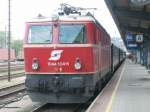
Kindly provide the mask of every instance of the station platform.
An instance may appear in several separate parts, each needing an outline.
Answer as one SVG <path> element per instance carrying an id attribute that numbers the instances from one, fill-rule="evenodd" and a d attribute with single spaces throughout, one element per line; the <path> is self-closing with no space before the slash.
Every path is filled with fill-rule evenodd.
<path id="1" fill-rule="evenodd" d="M 149 75 L 145 68 L 146 67 L 140 66 L 142 65 L 132 63 L 131 61 L 127 59 L 115 73 L 111 80 L 97 97 L 94 101 L 86 111 L 87 112 L 150 112 L 150 73 Z"/>

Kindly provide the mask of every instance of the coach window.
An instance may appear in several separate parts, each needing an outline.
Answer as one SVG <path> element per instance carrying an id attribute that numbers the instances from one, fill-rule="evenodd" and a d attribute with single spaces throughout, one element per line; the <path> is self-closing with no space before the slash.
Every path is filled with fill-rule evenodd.
<path id="1" fill-rule="evenodd" d="M 86 35 L 86 30 L 84 25 L 71 24 L 67 25 L 69 24 L 65 25 L 60 25 L 60 32 L 59 41 L 60 43 L 64 43 L 68 44 L 66 43 L 71 44 L 72 43 L 77 44 L 81 44 L 86 43 L 86 38 L 85 33 Z"/>
<path id="2" fill-rule="evenodd" d="M 42 43 L 40 44 L 47 43 L 51 43 L 52 39 L 52 26 L 48 25 L 33 25 L 35 26 L 30 26 L 29 29 L 28 39 L 28 43 L 30 43 L 37 44 L 35 43 L 39 44 Z"/>

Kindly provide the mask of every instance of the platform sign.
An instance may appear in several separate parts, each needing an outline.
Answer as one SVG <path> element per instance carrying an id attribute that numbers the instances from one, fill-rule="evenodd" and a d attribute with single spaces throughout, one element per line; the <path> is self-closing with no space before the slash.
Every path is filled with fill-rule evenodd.
<path id="1" fill-rule="evenodd" d="M 143 35 L 142 34 L 138 34 L 137 36 L 136 34 L 136 42 L 138 43 L 142 43 L 144 38 L 143 39 Z"/>
<path id="2" fill-rule="evenodd" d="M 128 34 L 130 33 L 126 34 L 126 40 L 131 41 L 133 40 L 133 38 L 132 34 Z"/>
<path id="3" fill-rule="evenodd" d="M 125 42 L 127 49 L 137 49 L 137 47 L 138 47 L 136 42 L 135 35 L 133 35 L 129 33 L 127 33 L 125 37 Z"/>

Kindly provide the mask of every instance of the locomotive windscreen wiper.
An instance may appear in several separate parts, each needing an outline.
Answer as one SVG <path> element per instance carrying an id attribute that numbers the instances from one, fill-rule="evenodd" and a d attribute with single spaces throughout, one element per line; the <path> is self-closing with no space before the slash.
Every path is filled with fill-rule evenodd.
<path id="1" fill-rule="evenodd" d="M 45 40 L 44 42 L 50 42 L 50 38 L 49 40 Z"/>

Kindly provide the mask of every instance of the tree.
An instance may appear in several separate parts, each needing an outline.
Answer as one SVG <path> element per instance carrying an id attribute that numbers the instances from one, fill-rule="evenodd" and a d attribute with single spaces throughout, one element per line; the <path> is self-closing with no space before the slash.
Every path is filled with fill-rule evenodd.
<path id="1" fill-rule="evenodd" d="M 15 49 L 15 54 L 18 58 L 18 55 L 19 51 L 23 50 L 23 40 L 13 40 L 11 44 L 11 48 L 14 49 Z"/>
<path id="2" fill-rule="evenodd" d="M 0 48 L 5 48 L 6 46 L 6 36 L 5 32 L 1 31 L 0 32 Z"/>

